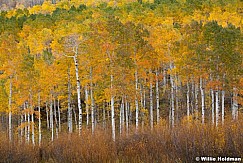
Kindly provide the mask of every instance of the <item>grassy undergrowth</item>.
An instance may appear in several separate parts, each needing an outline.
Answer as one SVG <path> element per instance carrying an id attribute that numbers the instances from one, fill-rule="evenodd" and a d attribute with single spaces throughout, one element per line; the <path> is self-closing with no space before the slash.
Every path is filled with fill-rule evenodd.
<path id="1" fill-rule="evenodd" d="M 125 133 L 118 136 L 116 142 L 112 141 L 109 129 L 97 128 L 93 136 L 88 129 L 84 129 L 81 136 L 77 135 L 76 133 L 72 134 L 63 133 L 59 134 L 59 138 L 54 140 L 54 142 L 44 141 L 41 146 L 35 145 L 36 146 L 29 145 L 25 143 L 21 143 L 17 140 L 9 143 L 5 133 L 0 133 L 0 162 L 14 162 L 18 163 L 25 162 L 63 162 L 61 163 L 80 162 L 84 163 L 87 162 L 120 162 L 124 163 L 131 162 L 145 162 L 143 163 L 152 162 L 182 162 L 194 162 L 196 156 L 220 156 L 239 157 L 243 158 L 243 120 L 229 121 L 225 122 L 224 126 L 214 127 L 210 124 L 203 125 L 199 122 L 185 123 L 182 122 L 173 128 L 171 128 L 166 125 L 162 125 L 156 126 L 151 132 L 151 129 L 145 129 L 142 131 L 135 132 L 130 130 L 130 134 Z"/>

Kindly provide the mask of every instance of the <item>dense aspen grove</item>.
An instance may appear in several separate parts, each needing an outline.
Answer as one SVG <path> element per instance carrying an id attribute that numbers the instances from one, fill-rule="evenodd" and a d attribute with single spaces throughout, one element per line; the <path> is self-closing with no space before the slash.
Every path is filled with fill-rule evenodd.
<path id="1" fill-rule="evenodd" d="M 185 162 L 195 162 L 195 157 L 205 155 L 239 157 L 243 158 L 243 125 L 242 117 L 243 95 L 243 2 L 235 0 L 163 0 L 145 1 L 121 0 L 113 1 L 91 0 L 22 0 L 18 1 L 10 0 L 0 0 L 0 110 L 0 162 Z"/>

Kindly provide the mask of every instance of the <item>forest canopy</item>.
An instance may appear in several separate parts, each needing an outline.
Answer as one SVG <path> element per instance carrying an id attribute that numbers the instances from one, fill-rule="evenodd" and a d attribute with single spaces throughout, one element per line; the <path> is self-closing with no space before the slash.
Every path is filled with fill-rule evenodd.
<path id="1" fill-rule="evenodd" d="M 195 120 L 217 126 L 224 123 L 226 117 L 231 117 L 234 121 L 242 113 L 243 97 L 243 55 L 242 51 L 243 43 L 242 35 L 243 23 L 242 2 L 235 0 L 181 0 L 127 1 L 119 0 L 115 1 L 77 0 L 55 0 L 49 1 L 35 0 L 7 1 L 1 0 L 0 27 L 0 110 L 1 116 L 8 117 L 8 130 L 10 141 L 15 133 L 29 142 L 31 137 L 33 145 L 37 139 L 41 143 L 41 130 L 48 130 L 51 134 L 51 141 L 61 130 L 61 125 L 69 132 L 77 131 L 81 134 L 83 126 L 91 126 L 93 132 L 97 125 L 111 126 L 112 138 L 116 141 L 116 131 L 125 132 L 129 125 L 134 125 L 136 129 L 145 126 L 152 127 L 165 121 L 173 128 L 178 122 L 187 120 L 189 122 Z M 34 136 L 38 126 L 38 139 Z"/>

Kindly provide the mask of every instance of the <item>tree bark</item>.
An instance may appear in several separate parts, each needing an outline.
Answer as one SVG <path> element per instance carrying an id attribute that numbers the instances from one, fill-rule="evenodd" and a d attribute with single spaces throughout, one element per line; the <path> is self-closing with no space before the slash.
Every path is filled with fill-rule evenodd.
<path id="1" fill-rule="evenodd" d="M 135 107 L 136 111 L 135 115 L 136 113 L 135 117 L 136 125 L 136 131 L 138 128 L 138 124 L 139 112 L 138 97 L 137 98 L 138 94 L 138 73 L 136 68 L 135 73 Z"/>
<path id="2" fill-rule="evenodd" d="M 216 123 L 215 121 L 216 125 L 217 126 L 218 126 L 219 120 L 219 92 L 218 87 L 215 93 L 215 99 L 216 107 L 215 105 L 216 119 Z"/>
<path id="3" fill-rule="evenodd" d="M 68 66 L 68 132 L 71 133 L 72 133 L 73 129 L 72 120 L 72 115 L 71 100 L 71 88 L 70 73 L 70 69 Z"/>
<path id="4" fill-rule="evenodd" d="M 54 138 L 54 129 L 53 116 L 53 108 L 52 104 L 53 106 L 52 99 L 52 94 L 49 96 L 51 96 L 50 101 L 50 123 L 51 135 L 51 139 L 53 142 Z"/>
<path id="5" fill-rule="evenodd" d="M 171 73 L 170 75 L 171 89 L 171 123 L 173 128 L 174 126 L 174 121 L 175 117 L 174 119 L 175 105 L 175 101 L 174 103 L 175 98 L 174 95 L 175 97 L 174 92 L 174 87 L 175 87 L 173 75 Z M 170 66 L 171 70 L 173 66 L 172 67 L 172 63 Z"/>
<path id="6" fill-rule="evenodd" d="M 110 75 L 111 81 L 111 87 L 110 85 L 111 91 L 111 114 L 112 128 L 112 138 L 114 142 L 115 140 L 115 135 L 116 137 L 115 132 L 115 115 L 114 106 L 114 102 L 113 87 L 113 79 L 114 81 L 113 76 L 112 74 Z"/>
<path id="7" fill-rule="evenodd" d="M 61 131 L 61 119 L 60 106 L 60 102 L 59 97 L 57 102 L 58 114 L 58 129 L 60 133 Z"/>
<path id="8" fill-rule="evenodd" d="M 152 77 L 150 77 L 150 126 L 152 130 L 153 128 L 153 88 L 152 81 Z M 149 73 L 151 75 L 152 75 L 152 71 L 150 68 Z"/>
<path id="9" fill-rule="evenodd" d="M 12 76 L 10 76 L 9 91 L 9 102 L 8 100 L 9 104 L 8 102 L 9 116 L 9 140 L 11 143 L 12 139 Z"/>
<path id="10" fill-rule="evenodd" d="M 187 82 L 187 119 L 189 122 L 190 112 L 190 93 L 189 95 L 190 91 L 189 82 Z"/>
<path id="11" fill-rule="evenodd" d="M 157 120 L 157 124 L 159 124 L 160 118 L 160 109 L 159 106 L 160 108 L 159 97 L 159 85 L 158 74 L 158 70 L 156 70 L 156 106 Z"/>
<path id="12" fill-rule="evenodd" d="M 79 75 L 78 65 L 77 54 L 77 50 L 76 53 L 74 57 L 73 57 L 75 65 L 76 82 L 77 87 L 77 91 L 78 105 L 79 119 L 78 123 L 78 127 L 79 135 L 81 134 L 82 126 L 82 115 L 81 100 L 81 89 Z"/>
<path id="13" fill-rule="evenodd" d="M 211 107 L 212 111 L 211 112 L 212 116 L 211 114 L 212 118 L 212 123 L 213 125 L 215 120 L 214 119 L 215 116 L 214 111 L 214 104 L 215 106 L 214 97 L 214 90 L 212 89 L 210 89 L 211 93 Z"/>
<path id="14" fill-rule="evenodd" d="M 202 109 L 201 107 L 202 111 L 202 122 L 204 125 L 205 115 L 205 98 L 203 84 L 203 80 L 200 76 L 200 84 L 201 98 L 201 105 Z"/>
<path id="15" fill-rule="evenodd" d="M 95 112 L 94 114 L 95 110 L 95 106 L 93 94 L 93 83 L 92 79 L 93 81 L 92 76 L 93 76 L 92 73 L 92 67 L 90 67 L 90 91 L 91 105 L 91 117 L 92 129 L 92 133 L 94 133 L 95 125 L 95 114 L 94 116 Z"/>
<path id="16" fill-rule="evenodd" d="M 85 100 L 86 114 L 86 124 L 88 128 L 89 122 L 89 101 L 88 103 L 89 98 L 88 87 L 89 86 L 85 85 Z"/>
<path id="17" fill-rule="evenodd" d="M 233 89 L 233 96 L 232 111 L 232 116 L 233 120 L 236 120 L 237 118 L 238 107 L 237 94 L 237 89 L 235 86 Z"/>
<path id="18" fill-rule="evenodd" d="M 40 96 L 40 92 L 38 92 L 38 109 L 39 115 L 38 120 L 39 118 L 38 122 L 39 122 L 38 126 L 39 132 L 39 147 L 41 144 L 42 137 L 41 126 L 41 108 L 40 103 L 41 101 Z"/>

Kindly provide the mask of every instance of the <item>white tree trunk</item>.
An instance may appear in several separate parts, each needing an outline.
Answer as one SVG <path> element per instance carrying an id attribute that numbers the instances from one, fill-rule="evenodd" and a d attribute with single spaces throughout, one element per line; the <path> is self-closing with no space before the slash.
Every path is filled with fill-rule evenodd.
<path id="1" fill-rule="evenodd" d="M 60 106 L 60 101 L 58 97 L 58 104 L 57 102 L 58 112 L 58 129 L 60 133 L 61 131 L 61 119 Z"/>
<path id="2" fill-rule="evenodd" d="M 232 111 L 232 116 L 233 120 L 236 120 L 237 118 L 238 107 L 237 94 L 237 89 L 235 86 L 233 89 L 233 96 Z"/>
<path id="3" fill-rule="evenodd" d="M 113 75 L 111 74 L 110 78 L 111 76 L 111 88 L 110 86 L 111 90 L 111 115 L 112 129 L 112 138 L 114 142 L 115 140 L 115 117 L 114 102 L 113 87 Z"/>
<path id="4" fill-rule="evenodd" d="M 141 83 L 140 85 L 140 99 L 141 97 L 140 102 L 141 107 L 143 110 L 141 112 L 141 117 L 142 129 L 143 131 L 144 125 L 144 113 L 145 107 L 143 101 L 143 88 Z"/>
<path id="5" fill-rule="evenodd" d="M 128 104 L 126 96 L 125 97 L 125 111 L 126 117 L 125 115 L 126 127 L 126 133 L 128 134 L 129 127 L 129 123 L 127 122 L 129 122 L 128 115 Z"/>
<path id="6" fill-rule="evenodd" d="M 171 123 L 173 128 L 174 126 L 174 121 L 175 117 L 174 119 L 175 106 L 175 102 L 173 101 L 175 101 L 174 92 L 174 88 L 175 86 L 173 76 L 174 75 L 170 74 L 171 89 Z M 171 67 L 172 69 L 172 66 Z"/>
<path id="7" fill-rule="evenodd" d="M 39 122 L 38 120 L 39 124 L 38 122 L 39 136 L 39 147 L 41 144 L 41 140 L 42 136 L 41 129 L 41 110 L 40 101 L 41 103 L 40 95 L 40 91 L 38 94 L 38 106 L 39 118 L 38 116 Z"/>
<path id="8" fill-rule="evenodd" d="M 21 127 L 20 132 L 21 140 L 20 140 L 22 144 L 23 134 L 23 127 L 22 126 L 24 121 L 24 117 L 23 112 L 24 107 L 23 105 L 22 111 L 20 117 L 21 115 L 21 120 L 20 121 Z"/>
<path id="9" fill-rule="evenodd" d="M 91 117 L 92 129 L 92 133 L 94 133 L 95 125 L 95 114 L 94 116 L 95 112 L 94 114 L 95 110 L 95 106 L 93 94 L 93 89 L 92 74 L 92 66 L 90 69 L 90 91 L 91 105 Z"/>
<path id="10" fill-rule="evenodd" d="M 51 94 L 50 105 L 50 123 L 51 135 L 51 139 L 53 142 L 54 138 L 54 129 L 53 116 L 53 108 L 52 104 L 53 106 L 52 101 L 52 96 Z"/>
<path id="11" fill-rule="evenodd" d="M 122 105 L 121 116 L 122 130 L 123 132 L 124 126 L 124 118 L 125 120 L 124 110 L 125 106 L 124 101 L 124 96 L 122 96 Z"/>
<path id="12" fill-rule="evenodd" d="M 215 106 L 214 97 L 214 90 L 212 89 L 210 89 L 211 93 L 211 107 L 212 111 L 211 109 L 212 113 L 211 111 L 212 117 L 212 124 L 214 124 L 214 116 L 215 118 L 214 109 L 214 104 Z"/>
<path id="13" fill-rule="evenodd" d="M 152 81 L 152 77 L 150 77 L 150 126 L 152 130 L 153 128 L 153 88 Z M 151 76 L 152 74 L 152 72 L 150 68 L 149 73 Z"/>
<path id="14" fill-rule="evenodd" d="M 198 119 L 198 85 L 195 81 L 195 107 L 196 119 Z"/>
<path id="15" fill-rule="evenodd" d="M 71 133 L 72 133 L 73 129 L 72 124 L 72 116 L 71 101 L 71 88 L 70 73 L 70 68 L 68 68 L 68 132 Z"/>
<path id="16" fill-rule="evenodd" d="M 202 122 L 204 125 L 205 115 L 205 98 L 203 84 L 203 80 L 200 76 L 200 84 L 201 98 L 201 105 L 202 109 L 201 107 L 202 111 Z"/>
<path id="17" fill-rule="evenodd" d="M 78 65 L 77 54 L 74 54 L 76 55 L 72 58 L 74 58 L 75 68 L 76 79 L 77 89 L 78 106 L 79 119 L 78 123 L 78 127 L 79 135 L 81 134 L 82 126 L 82 115 L 81 100 L 81 89 L 79 75 Z"/>
<path id="18" fill-rule="evenodd" d="M 215 107 L 216 117 L 216 123 L 215 121 L 216 125 L 217 126 L 218 126 L 219 120 L 219 93 L 218 88 L 215 93 L 215 105 L 216 103 Z"/>
<path id="19" fill-rule="evenodd" d="M 29 106 L 30 104 L 31 118 L 31 124 L 32 138 L 32 144 L 35 145 L 35 139 L 34 124 L 34 112 L 33 103 L 32 92 L 30 89 L 30 102 Z"/>
<path id="20" fill-rule="evenodd" d="M 9 92 L 9 102 L 8 100 L 9 104 L 8 103 L 9 110 L 9 140 L 11 143 L 12 139 L 12 76 L 10 77 Z"/>
<path id="21" fill-rule="evenodd" d="M 27 131 L 28 133 L 27 119 L 26 108 L 27 110 L 26 106 L 26 102 L 24 102 L 24 116 L 25 128 L 24 126 L 25 132 L 25 138 L 26 142 L 28 140 Z"/>
<path id="22" fill-rule="evenodd" d="M 187 82 L 187 119 L 189 122 L 190 112 L 190 93 L 189 95 L 190 91 L 189 82 Z"/>
<path id="23" fill-rule="evenodd" d="M 89 98 L 88 87 L 89 86 L 85 85 L 85 100 L 86 114 L 86 124 L 88 127 L 89 123 L 89 103 L 88 102 Z"/>
<path id="24" fill-rule="evenodd" d="M 56 135 L 58 139 L 58 127 L 57 116 L 56 111 L 57 113 L 56 108 L 56 100 L 54 95 L 53 105 L 54 103 L 53 109 L 54 107 L 53 111 L 54 115 L 55 125 Z"/>
<path id="25" fill-rule="evenodd" d="M 221 100 L 221 105 L 222 111 L 221 109 L 222 113 L 221 112 L 222 116 L 221 114 L 222 117 L 222 124 L 224 124 L 224 114 L 225 110 L 224 112 L 225 103 L 224 105 L 225 99 L 225 92 L 223 89 L 221 93 L 222 93 L 222 98 L 221 96 L 222 102 Z"/>
<path id="26" fill-rule="evenodd" d="M 27 122 L 28 120 L 27 125 L 27 143 L 29 143 L 30 139 L 30 109 L 27 103 L 27 111 L 28 109 L 27 118 Z"/>
<path id="27" fill-rule="evenodd" d="M 178 91 L 179 93 L 178 89 L 179 85 L 178 87 L 179 83 L 178 75 L 175 75 L 175 83 L 174 81 L 175 88 L 174 86 L 175 90 L 175 103 L 176 105 L 175 106 L 176 110 L 175 108 L 176 118 L 176 122 L 178 122 L 179 118 L 179 98 Z"/>
<path id="28" fill-rule="evenodd" d="M 156 106 L 157 120 L 157 124 L 159 124 L 160 116 L 160 111 L 159 108 L 160 110 L 159 106 L 160 108 L 159 97 L 159 85 L 158 74 L 158 70 L 156 70 Z"/>
<path id="29" fill-rule="evenodd" d="M 191 111 L 192 115 L 194 112 L 195 107 L 194 106 L 195 96 L 194 92 L 195 94 L 195 89 L 194 80 L 192 77 L 191 82 Z"/>
<path id="30" fill-rule="evenodd" d="M 32 144 L 35 145 L 35 138 L 34 125 L 34 111 L 32 106 L 31 113 L 31 122 L 32 136 Z M 31 105 L 32 105 L 32 104 L 31 103 Z"/>
<path id="31" fill-rule="evenodd" d="M 135 105 L 136 113 L 135 117 L 136 121 L 136 131 L 138 128 L 138 124 L 139 112 L 138 97 L 138 73 L 136 68 L 135 75 Z"/>
<path id="32" fill-rule="evenodd" d="M 120 109 L 120 135 L 123 131 L 124 127 L 124 96 L 122 96 L 122 99 Z"/>
<path id="33" fill-rule="evenodd" d="M 53 105 L 54 103 L 53 108 L 55 109 L 53 109 L 55 124 L 56 136 L 58 139 L 58 125 L 57 116 L 56 111 L 57 113 L 56 108 L 56 100 L 54 95 Z"/>

